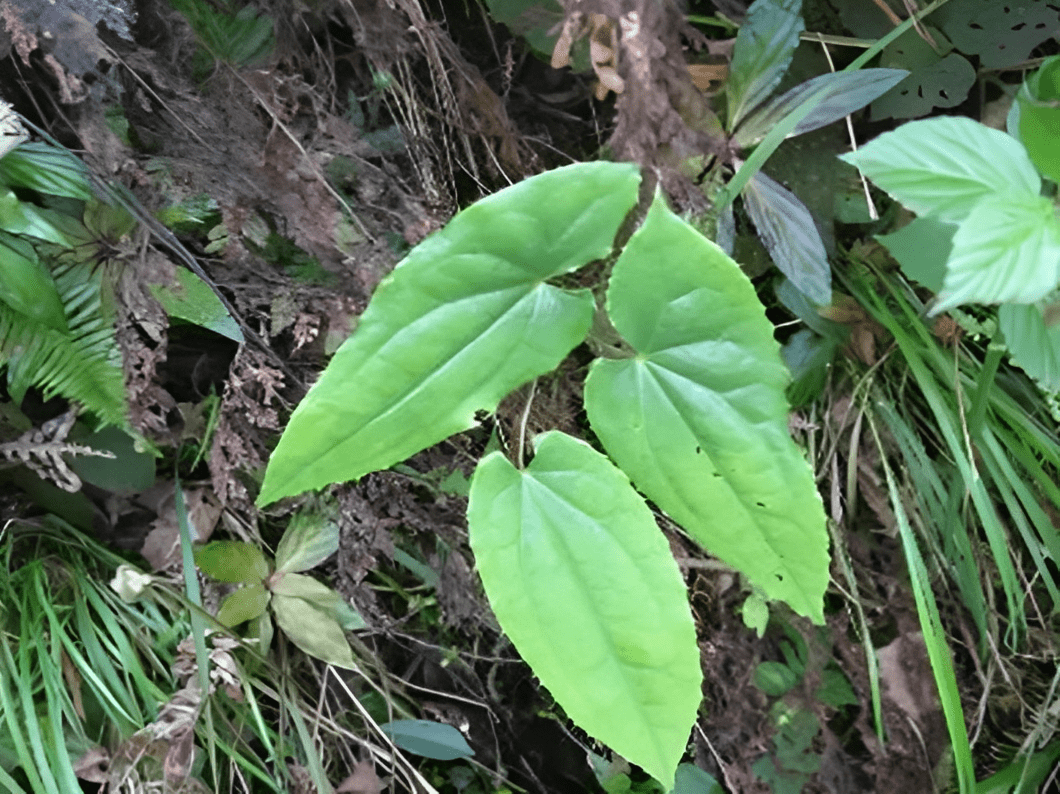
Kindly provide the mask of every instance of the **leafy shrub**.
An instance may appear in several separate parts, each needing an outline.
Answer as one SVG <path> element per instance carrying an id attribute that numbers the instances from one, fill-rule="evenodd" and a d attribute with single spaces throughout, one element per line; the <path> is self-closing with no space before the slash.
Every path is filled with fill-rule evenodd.
<path id="1" fill-rule="evenodd" d="M 896 234 L 881 238 L 909 276 L 939 293 L 930 313 L 935 314 L 966 304 L 1001 304 L 997 323 L 1015 361 L 1049 393 L 1060 393 L 1060 327 L 1056 322 L 1060 276 L 1060 228 L 1055 201 L 1043 195 L 1042 174 L 1055 179 L 1060 152 L 1056 130 L 1060 57 L 1053 57 L 1024 83 L 1010 120 L 1010 135 L 963 117 L 942 117 L 908 123 L 843 157 L 919 217 Z"/>
<path id="2" fill-rule="evenodd" d="M 103 246 L 129 230 L 129 216 L 98 201 L 90 190 L 84 166 L 72 155 L 46 143 L 24 143 L 0 158 L 0 365 L 6 365 L 8 390 L 19 403 L 31 385 L 43 388 L 46 398 L 57 394 L 82 403 L 106 423 L 125 423 L 125 399 L 120 352 L 114 335 L 112 310 L 101 272 L 96 266 Z M 39 196 L 57 205 L 67 199 L 74 215 L 23 200 L 15 190 Z"/>
<path id="3" fill-rule="evenodd" d="M 526 466 L 521 441 L 513 459 L 498 450 L 483 458 L 472 479 L 468 512 L 471 542 L 488 597 L 506 633 L 573 720 L 666 784 L 671 784 L 701 698 L 696 638 L 679 571 L 650 511 L 629 480 L 723 560 L 739 569 L 770 598 L 785 600 L 798 612 L 821 623 L 829 563 L 823 511 L 809 467 L 787 432 L 786 373 L 762 306 L 736 263 L 669 210 L 658 195 L 614 264 L 602 307 L 588 289 L 564 289 L 548 282 L 610 254 L 615 234 L 636 203 L 640 176 L 632 165 L 600 162 L 572 166 L 534 177 L 471 206 L 414 249 L 379 287 L 359 325 L 292 416 L 267 468 L 259 505 L 386 467 L 475 424 L 478 411 L 492 411 L 509 391 L 553 369 L 583 340 L 607 354 L 591 366 L 584 393 L 590 425 L 620 469 L 590 445 L 554 430 L 535 439 L 533 460 Z"/>

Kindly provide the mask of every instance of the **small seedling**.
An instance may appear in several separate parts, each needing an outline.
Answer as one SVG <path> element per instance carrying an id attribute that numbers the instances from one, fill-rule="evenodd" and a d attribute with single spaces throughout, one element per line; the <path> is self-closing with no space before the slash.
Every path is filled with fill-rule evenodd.
<path id="1" fill-rule="evenodd" d="M 195 562 L 202 572 L 221 582 L 239 584 L 239 588 L 224 599 L 216 616 L 219 623 L 227 627 L 233 627 L 248 621 L 257 621 L 256 629 L 264 650 L 272 634 L 272 626 L 267 611 L 270 607 L 278 625 L 295 645 L 308 654 L 329 663 L 348 668 L 356 666 L 344 632 L 366 627 L 363 618 L 337 592 L 301 572 L 316 567 L 338 549 L 338 526 L 314 513 L 300 513 L 293 518 L 278 546 L 275 560 L 270 560 L 257 545 L 239 541 L 214 541 L 195 551 Z"/>

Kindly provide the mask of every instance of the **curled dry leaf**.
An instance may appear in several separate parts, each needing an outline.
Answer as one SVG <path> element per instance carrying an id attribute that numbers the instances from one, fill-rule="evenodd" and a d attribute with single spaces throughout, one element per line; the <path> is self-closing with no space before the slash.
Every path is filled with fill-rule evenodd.
<path id="1" fill-rule="evenodd" d="M 625 89 L 625 82 L 618 72 L 618 38 L 617 27 L 613 19 L 604 14 L 594 13 L 588 15 L 588 19 L 580 12 L 574 12 L 565 19 L 561 32 L 552 53 L 551 64 L 553 68 L 562 68 L 571 65 L 570 51 L 574 43 L 588 32 L 590 61 L 598 80 L 593 93 L 598 100 L 604 100 L 610 92 L 621 94 Z"/>
<path id="2" fill-rule="evenodd" d="M 74 763 L 73 770 L 75 775 L 81 780 L 93 783 L 107 783 L 109 778 L 110 755 L 105 747 L 96 747 L 89 750 Z"/>
<path id="3" fill-rule="evenodd" d="M 723 63 L 717 64 L 688 64 L 687 70 L 695 86 L 705 94 L 712 95 L 719 91 L 728 74 L 728 65 Z"/>
<path id="4" fill-rule="evenodd" d="M 359 761 L 354 764 L 354 772 L 341 782 L 335 790 L 337 794 L 379 794 L 382 790 L 382 782 L 376 773 L 372 763 L 364 761 Z"/>

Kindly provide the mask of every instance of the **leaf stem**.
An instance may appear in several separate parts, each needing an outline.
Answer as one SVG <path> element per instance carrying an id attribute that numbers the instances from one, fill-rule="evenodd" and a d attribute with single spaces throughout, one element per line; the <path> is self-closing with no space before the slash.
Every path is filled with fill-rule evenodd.
<path id="1" fill-rule="evenodd" d="M 535 378 L 532 382 L 521 419 L 520 424 L 519 439 L 517 461 L 517 467 L 521 470 L 524 466 L 524 456 L 526 433 L 526 429 L 533 400 L 535 395 L 538 379 Z"/>

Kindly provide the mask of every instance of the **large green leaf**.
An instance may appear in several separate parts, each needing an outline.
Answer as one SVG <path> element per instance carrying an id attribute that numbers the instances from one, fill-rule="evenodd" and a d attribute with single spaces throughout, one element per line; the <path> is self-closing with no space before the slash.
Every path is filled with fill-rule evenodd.
<path id="1" fill-rule="evenodd" d="M 944 282 L 933 314 L 964 303 L 1036 303 L 1057 287 L 1060 276 L 1060 222 L 1055 218 L 1052 203 L 1044 197 L 1000 194 L 983 198 L 956 230 Z"/>
<path id="2" fill-rule="evenodd" d="M 682 525 L 708 549 L 760 586 L 771 599 L 782 599 L 801 614 L 823 623 L 823 594 L 828 582 L 828 540 L 823 509 L 809 466 L 787 432 L 786 373 L 772 329 L 750 283 L 733 260 L 667 209 L 662 199 L 657 199 L 640 230 L 634 234 L 615 266 L 608 292 L 608 311 L 615 327 L 636 352 L 635 358 L 595 361 L 585 387 L 585 401 L 591 425 L 612 457 L 646 495 Z"/>
<path id="3" fill-rule="evenodd" d="M 476 410 L 491 410 L 513 388 L 555 367 L 584 336 L 590 326 L 594 303 L 587 291 L 569 292 L 545 283 L 546 279 L 563 274 L 610 253 L 617 229 L 636 200 L 640 176 L 634 165 L 600 162 L 567 167 L 536 176 L 478 202 L 456 216 L 445 228 L 418 245 L 377 290 L 354 335 L 341 347 L 319 381 L 296 409 L 267 469 L 259 504 L 384 468 L 473 425 Z"/>
<path id="4" fill-rule="evenodd" d="M 745 115 L 767 99 L 787 69 L 805 26 L 801 17 L 802 0 L 756 0 L 750 7 L 744 24 L 740 27 L 734 47 L 729 77 L 725 87 L 728 109 L 727 128 L 731 131 L 737 128 Z"/>
<path id="5" fill-rule="evenodd" d="M 555 430 L 539 437 L 533 461 L 526 470 L 516 470 L 499 451 L 481 460 L 472 482 L 468 514 L 471 543 L 487 595 L 501 625 L 523 657 L 575 723 L 670 787 L 701 699 L 698 649 L 684 585 L 665 539 L 644 502 L 631 487 L 627 478 L 592 448 Z"/>
<path id="6" fill-rule="evenodd" d="M 1020 143 L 1008 135 L 963 117 L 940 117 L 908 123 L 871 141 L 856 151 L 842 156 L 898 201 L 918 214 L 956 222 L 964 220 L 983 197 L 999 193 L 1038 196 L 1041 185 L 1039 176 Z"/>

